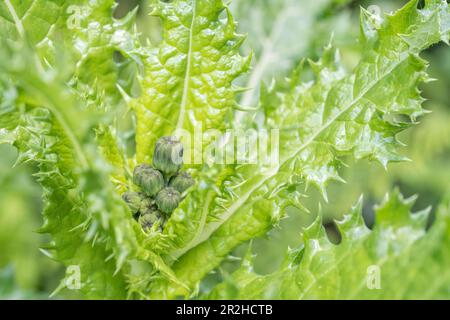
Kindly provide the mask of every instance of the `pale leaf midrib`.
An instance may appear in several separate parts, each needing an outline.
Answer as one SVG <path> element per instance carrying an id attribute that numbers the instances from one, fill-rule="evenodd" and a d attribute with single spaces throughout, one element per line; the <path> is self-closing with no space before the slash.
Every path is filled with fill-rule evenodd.
<path id="1" fill-rule="evenodd" d="M 10 1 L 11 0 L 5 0 L 5 3 L 13 19 L 17 30 L 20 36 L 23 37 L 25 36 L 25 31 L 22 23 L 18 15 Z"/>
<path id="2" fill-rule="evenodd" d="M 196 0 L 192 0 L 192 17 L 191 24 L 189 28 L 189 42 L 187 56 L 186 69 L 184 77 L 183 88 L 183 92 L 181 101 L 180 106 L 180 110 L 178 119 L 176 129 L 179 130 L 183 128 L 189 92 L 189 85 L 191 73 L 192 48 L 192 46 L 194 33 L 193 35 L 193 31 L 196 17 Z"/>

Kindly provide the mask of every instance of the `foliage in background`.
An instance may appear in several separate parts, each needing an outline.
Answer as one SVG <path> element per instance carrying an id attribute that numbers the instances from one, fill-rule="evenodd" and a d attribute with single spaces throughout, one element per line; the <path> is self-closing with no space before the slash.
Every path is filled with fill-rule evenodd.
<path id="1" fill-rule="evenodd" d="M 326 220 L 346 211 L 362 191 L 368 195 L 368 208 L 396 183 L 409 193 L 425 191 L 421 202 L 437 204 L 448 186 L 448 131 L 448 102 L 433 83 L 423 87 L 433 100 L 435 115 L 427 116 L 417 130 L 403 133 L 412 145 L 408 152 L 414 163 L 397 165 L 387 174 L 364 163 L 353 165 L 353 158 L 373 158 L 384 164 L 390 160 L 398 160 L 396 134 L 410 126 L 422 112 L 417 86 L 428 77 L 423 73 L 427 63 L 417 56 L 422 49 L 449 37 L 449 10 L 443 1 L 427 1 L 428 10 L 417 11 L 415 1 L 383 21 L 362 10 L 360 49 L 344 36 L 357 33 L 357 23 L 348 23 L 353 11 L 342 1 L 257 1 L 236 0 L 231 8 L 240 23 L 238 30 L 249 35 L 247 42 L 237 33 L 233 18 L 222 1 L 177 1 L 157 4 L 153 14 L 163 19 L 163 42 L 141 45 L 134 30 L 134 13 L 117 20 L 112 18 L 113 1 L 81 1 L 49 2 L 50 11 L 39 1 L 5 1 L 0 7 L 0 35 L 5 44 L 0 54 L 1 83 L 0 98 L 0 141 L 13 144 L 19 151 L 19 163 L 34 163 L 37 181 L 43 186 L 45 226 L 40 230 L 53 238 L 42 250 L 66 265 L 81 265 L 84 297 L 92 298 L 155 298 L 194 297 L 210 291 L 210 297 L 273 298 L 348 298 L 351 291 L 368 298 L 449 297 L 448 281 L 422 292 L 431 277 L 448 266 L 448 208 L 444 201 L 432 230 L 425 233 L 422 222 L 409 216 L 410 205 L 395 192 L 381 210 L 373 231 L 366 230 L 358 210 L 346 217 L 349 236 L 338 247 L 328 242 L 319 219 L 298 238 L 305 214 L 299 215 L 294 206 L 315 208 L 327 192 L 331 203 L 325 205 L 323 214 Z M 155 139 L 178 128 L 192 130 L 194 122 L 201 122 L 206 130 L 220 124 L 223 128 L 256 126 L 282 128 L 282 167 L 278 170 L 252 166 L 199 166 L 192 168 L 198 185 L 173 216 L 163 233 L 144 234 L 119 198 L 130 183 L 129 172 L 135 164 L 151 157 L 150 150 Z M 284 237 L 282 241 L 257 240 L 255 248 L 267 262 L 284 251 L 288 243 L 295 245 L 280 268 L 272 261 L 262 272 L 277 271 L 266 276 L 253 273 L 249 252 L 241 267 L 229 277 L 224 269 L 222 278 L 217 274 L 199 286 L 204 277 L 221 265 L 227 270 L 227 257 L 240 244 L 268 232 L 274 225 L 283 227 L 271 233 L 273 237 Z M 358 265 L 356 281 L 362 278 L 368 264 L 388 261 L 383 281 L 420 272 L 424 277 L 402 287 L 393 282 L 393 291 L 361 292 L 359 283 L 349 281 L 348 266 Z M 320 56 L 317 49 L 328 43 L 333 29 L 336 44 L 343 48 L 343 64 L 333 46 L 327 46 L 319 61 L 297 67 L 302 58 Z M 248 67 L 250 50 L 254 51 L 253 70 L 237 80 L 240 85 L 252 89 L 242 93 L 232 82 Z M 427 54 L 431 60 L 449 61 L 448 50 L 438 48 Z M 341 180 L 339 174 L 349 182 L 345 188 L 332 183 L 328 193 L 325 186 L 329 180 Z M 126 110 L 124 101 L 136 112 L 136 129 Z M 237 112 L 232 122 L 233 108 L 259 108 L 257 112 Z M 20 237 L 6 234 L 0 245 L 7 248 L 6 241 Z M 5 179 L 1 190 L 21 181 Z M 75 9 L 82 13 L 80 21 L 72 20 Z M 308 184 L 319 186 L 321 193 L 304 187 Z M 282 222 L 287 207 L 294 215 Z M 411 250 L 423 252 L 423 257 L 411 257 Z M 421 272 L 425 261 L 431 266 L 428 273 Z M 7 204 L 12 205 L 13 194 L 5 194 Z M 343 284 L 352 285 L 352 290 L 337 289 Z M 255 28 L 261 17 L 269 23 Z M 258 104 L 259 83 L 265 81 Z M 386 245 L 386 251 L 372 251 L 380 245 Z M 29 208 L 10 209 L 26 214 Z M 132 143 L 136 131 L 136 158 Z M 38 192 L 34 188 L 27 197 L 27 201 Z M 436 75 L 448 85 L 450 79 Z M 352 165 L 342 170 L 342 161 Z M 11 214 L 1 211 L 7 221 Z M 139 68 L 143 77 L 135 76 Z"/>
<path id="2" fill-rule="evenodd" d="M 252 252 L 248 252 L 241 265 L 225 282 L 214 289 L 208 298 L 221 299 L 370 299 L 382 299 L 387 295 L 393 299 L 413 299 L 419 297 L 423 299 L 447 299 L 450 292 L 449 282 L 450 274 L 440 267 L 450 264 L 450 231 L 449 206 L 447 201 L 439 208 L 437 218 L 431 229 L 426 232 L 429 210 L 411 213 L 411 208 L 414 204 L 415 198 L 406 199 L 396 190 L 386 198 L 383 203 L 375 208 L 376 222 L 372 230 L 368 229 L 362 217 L 362 198 L 350 213 L 337 222 L 342 239 L 338 245 L 331 243 L 323 227 L 320 215 L 303 233 L 303 245 L 288 251 L 282 267 L 274 273 L 262 276 L 254 273 Z M 372 279 L 367 277 L 371 272 L 375 275 Z M 380 272 L 380 279 L 376 278 L 376 272 Z M 434 277 L 437 272 L 440 276 Z"/>

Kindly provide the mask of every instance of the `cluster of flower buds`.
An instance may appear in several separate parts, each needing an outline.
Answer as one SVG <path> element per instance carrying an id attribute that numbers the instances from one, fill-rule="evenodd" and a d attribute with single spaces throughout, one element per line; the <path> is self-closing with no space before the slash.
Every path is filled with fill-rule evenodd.
<path id="1" fill-rule="evenodd" d="M 144 231 L 149 231 L 156 223 L 161 231 L 171 214 L 178 206 L 182 198 L 185 191 L 195 183 L 192 177 L 186 172 L 181 172 L 183 156 L 183 147 L 180 141 L 175 137 L 162 137 L 157 141 L 154 152 L 153 161 L 153 166 L 146 164 L 139 165 L 134 169 L 133 176 L 133 182 L 140 190 L 140 192 L 129 191 L 123 194 L 123 199 L 128 205 L 136 220 L 138 220 Z"/>

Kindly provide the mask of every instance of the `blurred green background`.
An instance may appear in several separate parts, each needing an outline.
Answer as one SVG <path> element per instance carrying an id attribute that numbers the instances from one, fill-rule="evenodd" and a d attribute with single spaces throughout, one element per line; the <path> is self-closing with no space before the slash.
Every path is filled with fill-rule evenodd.
<path id="1" fill-rule="evenodd" d="M 272 231 L 267 237 L 253 241 L 256 254 L 256 271 L 264 274 L 276 270 L 288 248 L 299 244 L 301 227 L 309 224 L 317 214 L 319 202 L 325 217 L 325 224 L 332 240 L 338 242 L 340 237 L 334 231 L 333 220 L 346 213 L 362 194 L 365 200 L 364 214 L 368 225 L 373 224 L 373 205 L 380 202 L 387 192 L 398 186 L 405 196 L 419 194 L 416 209 L 432 206 L 434 209 L 449 189 L 450 170 L 450 50 L 441 44 L 429 49 L 423 56 L 430 62 L 429 72 L 436 81 L 422 86 L 423 96 L 429 100 L 424 105 L 431 113 L 422 119 L 420 125 L 402 134 L 401 140 L 408 145 L 402 152 L 410 158 L 411 162 L 390 165 L 387 172 L 380 164 L 362 161 L 344 169 L 343 176 L 348 184 L 331 184 L 328 193 L 329 203 L 325 202 L 316 190 L 311 189 L 305 203 L 310 213 L 300 212 L 292 209 L 279 228 Z M 256 88 L 238 97 L 244 105 L 256 105 L 260 79 L 268 83 L 274 78 L 283 78 L 303 57 L 317 59 L 323 46 L 329 43 L 333 33 L 333 43 L 340 49 L 343 62 L 349 70 L 359 61 L 358 35 L 360 6 L 367 8 L 376 4 L 385 13 L 403 6 L 407 1 L 289 0 L 234 0 L 230 7 L 239 26 L 240 32 L 249 35 L 242 53 L 254 52 L 255 57 L 253 71 L 241 79 L 242 84 Z M 12 147 L 0 145 L 0 299 L 47 298 L 56 287 L 64 272 L 59 264 L 49 259 L 39 247 L 46 241 L 45 236 L 35 232 L 41 224 L 41 191 L 31 175 L 36 171 L 31 165 L 24 164 L 14 167 L 16 152 Z M 121 0 L 113 14 L 119 18 L 138 5 L 138 25 L 143 42 L 147 39 L 156 45 L 160 39 L 160 25 L 158 19 L 147 16 L 150 11 L 147 1 L 131 0 Z M 220 274 L 209 276 L 204 282 L 204 290 L 219 280 Z M 233 269 L 234 263 L 230 262 L 223 265 L 224 270 Z M 235 255 L 241 255 L 246 245 L 236 249 Z M 67 298 L 61 295 L 56 298 Z"/>

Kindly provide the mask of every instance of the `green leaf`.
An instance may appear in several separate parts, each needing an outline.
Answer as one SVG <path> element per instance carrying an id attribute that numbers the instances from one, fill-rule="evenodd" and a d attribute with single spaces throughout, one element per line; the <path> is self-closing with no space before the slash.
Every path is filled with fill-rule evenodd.
<path id="1" fill-rule="evenodd" d="M 82 137 L 86 133 L 80 125 L 75 131 L 75 122 L 81 118 L 83 123 L 87 125 L 95 118 L 95 113 L 86 112 L 82 115 L 74 116 L 78 108 L 76 100 L 65 86 L 61 86 L 53 72 L 44 73 L 33 64 L 25 65 L 23 61 L 35 61 L 26 47 L 12 48 L 11 54 L 21 63 L 6 65 L 0 62 L 0 68 L 3 73 L 10 74 L 21 91 L 17 105 L 19 111 L 12 113 L 19 117 L 17 127 L 8 130 L 12 142 L 19 152 L 17 163 L 34 161 L 38 166 L 38 172 L 34 175 L 43 188 L 44 222 L 41 232 L 51 233 L 52 241 L 43 247 L 44 252 L 57 260 L 62 261 L 68 266 L 74 265 L 80 267 L 82 292 L 92 298 L 117 298 L 124 297 L 126 283 L 123 273 L 115 274 L 124 265 L 125 259 L 135 251 L 136 241 L 130 224 L 125 222 L 130 214 L 120 198 L 107 182 L 108 173 L 100 163 L 94 164 L 83 146 Z M 11 61 L 11 56 L 6 56 L 3 52 L 1 61 Z"/>
<path id="2" fill-rule="evenodd" d="M 177 130 L 185 130 L 193 135 L 195 128 L 205 131 L 211 129 L 223 130 L 226 126 L 225 118 L 230 116 L 235 103 L 236 88 L 232 85 L 233 80 L 248 69 L 250 58 L 240 57 L 238 50 L 245 36 L 235 34 L 235 23 L 227 7 L 222 0 L 177 0 L 169 2 L 152 0 L 153 15 L 160 17 L 163 25 L 163 40 L 158 47 L 150 49 L 144 62 L 145 75 L 141 82 L 141 97 L 130 102 L 137 115 L 136 158 L 139 163 L 150 162 L 155 142 L 159 137 L 171 135 Z M 226 20 L 220 19 L 221 13 L 226 13 Z"/>
<path id="3" fill-rule="evenodd" d="M 257 203 L 263 199 L 269 199 L 276 212 L 281 210 L 292 201 L 291 187 L 314 185 L 320 189 L 326 200 L 326 184 L 332 180 L 342 181 L 339 175 L 339 169 L 345 156 L 355 159 L 367 158 L 376 160 L 385 166 L 390 162 L 406 160 L 397 151 L 402 144 L 395 138 L 399 132 L 416 123 L 416 118 L 424 113 L 418 85 L 428 79 L 425 72 L 426 62 L 419 57 L 419 52 L 437 42 L 448 40 L 449 30 L 446 23 L 450 20 L 450 10 L 447 4 L 441 1 L 429 1 L 424 9 L 418 10 L 414 0 L 400 10 L 388 16 L 381 22 L 364 10 L 361 14 L 361 44 L 364 49 L 363 57 L 354 71 L 348 74 L 339 63 L 339 54 L 331 45 L 325 48 L 322 58 L 317 62 L 311 62 L 310 67 L 315 75 L 314 81 L 302 82 L 302 66 L 294 72 L 287 86 L 276 86 L 263 94 L 261 102 L 265 113 L 265 129 L 280 129 L 279 149 L 280 153 L 279 165 L 272 166 L 254 165 L 239 165 L 223 181 L 213 203 L 209 207 L 209 219 L 195 238 L 177 252 L 176 257 L 191 255 L 203 250 L 201 245 L 216 233 L 220 234 L 227 221 L 234 216 L 242 216 L 249 212 L 258 210 Z M 197 282 L 211 269 L 207 263 L 194 270 L 183 264 L 181 274 L 192 272 L 191 277 L 198 275 Z M 177 270 L 182 263 L 177 260 L 172 267 Z M 233 242 L 233 234 L 223 241 Z M 222 252 L 217 257 L 224 257 Z"/>
<path id="4" fill-rule="evenodd" d="M 111 165 L 111 170 L 115 172 L 112 175 L 112 180 L 116 186 L 118 193 L 122 194 L 127 191 L 128 179 L 132 176 L 131 171 L 128 165 L 123 148 L 119 144 L 117 140 L 117 133 L 115 129 L 111 126 L 108 127 L 104 126 L 100 126 L 96 132 L 97 142 L 105 160 Z"/>
<path id="5" fill-rule="evenodd" d="M 359 201 L 350 214 L 344 216 L 337 224 L 342 240 L 338 245 L 329 242 L 319 214 L 315 222 L 303 232 L 303 243 L 300 247 L 288 250 L 284 264 L 275 272 L 267 275 L 259 275 L 254 272 L 251 252 L 248 253 L 240 268 L 234 272 L 229 280 L 215 288 L 208 298 L 215 299 L 410 299 L 447 298 L 450 291 L 450 274 L 445 270 L 450 260 L 450 209 L 447 202 L 438 209 L 437 217 L 430 230 L 426 231 L 429 210 L 411 213 L 415 198 L 404 199 L 398 191 L 394 191 L 391 195 L 387 196 L 383 204 L 375 208 L 375 225 L 372 231 L 367 228 L 362 217 L 362 201 Z M 434 282 L 428 282 L 434 278 L 433 273 L 442 275 Z"/>
<path id="6" fill-rule="evenodd" d="M 278 168 L 257 168 L 253 165 L 242 166 L 237 169 L 236 176 L 240 176 L 242 184 L 233 191 L 238 201 L 231 201 L 225 206 L 227 210 L 221 216 L 226 218 L 238 210 L 241 204 L 246 203 L 252 196 L 265 189 L 267 194 L 280 190 L 282 185 L 296 184 L 299 178 L 307 184 L 316 184 L 326 197 L 325 186 L 329 180 L 340 180 L 338 172 L 342 157 L 349 155 L 356 159 L 367 158 L 377 160 L 385 166 L 388 162 L 404 160 L 396 151 L 401 144 L 396 139 L 397 133 L 414 123 L 416 118 L 424 113 L 420 105 L 423 100 L 420 96 L 417 86 L 427 78 L 425 71 L 426 63 L 417 55 L 421 50 L 440 40 L 448 38 L 449 31 L 443 31 L 440 22 L 450 20 L 450 10 L 445 2 L 429 3 L 426 9 L 419 11 L 413 2 L 389 17 L 377 29 L 368 19 L 367 12 L 362 12 L 361 29 L 373 28 L 371 34 L 363 33 L 365 54 L 356 69 L 348 75 L 338 63 L 338 53 L 331 47 L 326 47 L 321 61 L 310 64 L 316 75 L 315 82 L 301 83 L 299 77 L 292 78 L 292 83 L 288 90 L 280 92 L 274 91 L 273 95 L 277 95 L 279 104 L 271 104 L 276 99 L 269 99 L 270 104 L 265 104 L 264 97 L 262 103 L 266 111 L 266 127 L 280 130 L 280 162 Z M 430 32 L 430 27 L 434 22 L 434 27 L 430 37 L 417 37 L 425 29 Z M 400 115 L 409 117 L 409 122 L 401 121 Z M 408 15 L 409 21 L 404 20 L 404 15 Z"/>
<path id="7" fill-rule="evenodd" d="M 27 40 L 35 47 L 41 59 L 54 65 L 58 60 L 64 60 L 65 67 L 60 70 L 69 78 L 69 82 L 86 102 L 98 108 L 110 107 L 119 103 L 121 96 L 116 87 L 118 83 L 131 91 L 131 85 L 126 78 L 121 78 L 121 71 L 130 66 L 126 63 L 115 62 L 113 58 L 114 54 L 118 53 L 138 59 L 138 55 L 135 51 L 136 36 L 132 31 L 134 12 L 120 20 L 113 19 L 112 15 L 115 1 L 111 0 L 100 1 L 76 0 L 62 2 L 55 0 L 48 1 L 32 0 L 23 1 L 19 0 L 8 0 L 0 4 L 0 38 L 15 41 L 26 36 Z"/>
<path id="8" fill-rule="evenodd" d="M 13 144 L 19 151 L 17 164 L 32 162 L 37 164 L 36 178 L 43 188 L 44 224 L 40 231 L 51 235 L 52 241 L 43 247 L 43 252 L 68 266 L 79 266 L 81 274 L 81 291 L 89 298 L 126 298 L 132 260 L 139 260 L 145 264 L 150 273 L 157 273 L 182 286 L 162 259 L 143 247 L 146 236 L 120 196 L 129 175 L 127 161 L 116 141 L 114 131 L 104 123 L 110 123 L 112 114 L 108 113 L 98 104 L 93 105 L 86 88 L 94 85 L 92 77 L 88 86 L 82 86 L 75 72 L 83 70 L 83 63 L 75 65 L 71 60 L 60 59 L 61 52 L 56 47 L 53 54 L 47 55 L 32 41 L 36 26 L 24 27 L 25 13 L 17 13 L 17 3 L 7 2 L 8 6 L 2 16 L 11 17 L 18 34 L 10 34 L 10 41 L 5 43 L 0 51 L 1 89 L 5 88 L 1 98 L 0 142 Z M 112 2 L 77 3 L 83 11 L 94 15 L 88 19 L 98 18 L 97 22 L 93 21 L 96 28 L 112 21 Z M 75 43 L 66 44 L 69 48 L 82 44 L 87 46 L 86 59 L 104 59 L 107 64 L 113 62 L 112 51 L 108 58 L 90 54 L 94 51 L 101 54 L 103 45 L 95 38 L 90 37 L 85 44 L 81 38 L 74 37 Z M 102 79 L 105 85 L 115 88 L 119 79 L 115 76 Z M 84 21 L 72 31 L 83 38 L 90 33 L 82 35 L 82 28 L 87 25 Z M 65 32 L 64 19 L 50 29 Z M 29 11 L 43 5 L 39 2 L 27 3 Z M 67 286 L 63 280 L 55 293 Z M 123 35 L 119 44 L 126 45 L 127 38 Z M 104 75 L 109 75 L 103 68 L 94 68 Z M 77 70 L 68 76 L 63 70 Z M 108 100 L 96 95 L 103 103 Z M 104 158 L 97 152 L 99 146 Z M 97 131 L 97 139 L 92 135 Z M 111 31 L 112 25 L 105 31 Z M 95 50 L 88 49 L 92 45 Z"/>
<path id="9" fill-rule="evenodd" d="M 196 293 L 199 280 L 206 276 L 209 271 L 215 269 L 234 247 L 252 239 L 263 235 L 270 230 L 272 225 L 277 218 L 277 208 L 273 207 L 270 201 L 261 200 L 254 210 L 250 204 L 248 210 L 245 214 L 236 215 L 231 218 L 216 232 L 206 241 L 184 255 L 174 264 L 173 269 L 175 276 L 190 289 L 195 289 L 191 292 L 187 291 L 185 287 L 174 287 L 164 279 L 151 283 L 149 299 L 171 299 L 178 296 L 185 296 L 191 294 Z"/>
<path id="10" fill-rule="evenodd" d="M 120 167 L 110 168 L 97 151 L 91 130 L 102 117 L 101 111 L 93 108 L 83 108 L 77 95 L 59 78 L 59 74 L 52 69 L 45 69 L 38 61 L 29 46 L 18 42 L 13 46 L 4 48 L 0 53 L 0 69 L 3 75 L 8 75 L 20 93 L 14 101 L 7 115 L 14 119 L 15 127 L 2 128 L 2 143 L 12 143 L 19 151 L 17 163 L 33 162 L 39 166 L 35 176 L 43 188 L 44 215 L 44 224 L 40 231 L 51 235 L 52 241 L 43 247 L 43 252 L 68 266 L 79 266 L 81 274 L 81 291 L 89 298 L 123 298 L 127 296 L 127 279 L 133 259 L 141 260 L 149 265 L 151 272 L 159 271 L 178 285 L 182 285 L 160 257 L 146 251 L 143 246 L 145 235 L 120 196 L 120 190 L 115 189 L 109 178 L 120 171 Z M 101 148 L 111 147 L 113 137 L 111 132 L 105 133 L 105 128 L 100 126 L 97 131 Z M 105 154 L 109 161 L 119 162 L 120 153 L 118 148 Z M 64 280 L 58 290 L 66 286 Z"/>
<path id="11" fill-rule="evenodd" d="M 58 18 L 62 13 L 62 8 L 59 1 L 47 1 L 45 2 L 33 0 L 20 1 L 12 0 L 5 0 L 0 5 L 0 28 L 2 36 L 10 40 L 14 40 L 24 36 L 25 32 L 32 31 L 28 33 L 31 43 L 38 45 L 42 45 L 46 40 L 52 28 L 57 22 Z M 38 21 L 35 17 L 39 17 Z"/>

